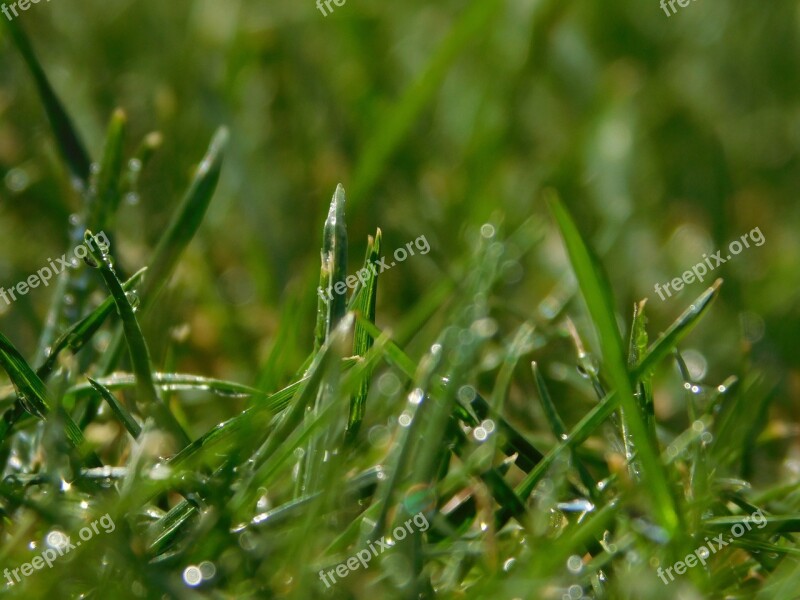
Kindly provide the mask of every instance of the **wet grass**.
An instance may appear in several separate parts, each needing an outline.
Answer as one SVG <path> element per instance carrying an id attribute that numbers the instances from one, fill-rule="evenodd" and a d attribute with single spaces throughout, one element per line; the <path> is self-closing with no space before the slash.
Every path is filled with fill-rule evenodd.
<path id="1" fill-rule="evenodd" d="M 129 157 L 127 116 L 114 111 L 99 160 L 93 160 L 20 27 L 9 25 L 12 38 L 32 75 L 64 165 L 83 204 L 68 237 L 97 247 L 81 268 L 61 276 L 37 348 L 20 349 L 0 333 L 0 364 L 11 382 L 3 397 L 0 567 L 15 569 L 52 544 L 53 530 L 73 537 L 88 523 L 107 513 L 117 526 L 0 593 L 12 597 L 444 598 L 794 598 L 797 590 L 800 520 L 796 483 L 789 477 L 770 487 L 747 479 L 749 456 L 763 444 L 758 423 L 775 393 L 775 383 L 757 369 L 730 374 L 718 386 L 696 382 L 682 353 L 698 331 L 711 338 L 730 315 L 708 322 L 726 285 L 719 279 L 676 314 L 663 332 L 649 327 L 644 300 L 629 308 L 617 297 L 601 258 L 567 207 L 551 190 L 541 196 L 550 211 L 513 226 L 498 218 L 476 228 L 465 251 L 448 246 L 437 251 L 450 266 L 427 292 L 406 303 L 401 317 L 384 324 L 377 299 L 384 288 L 375 265 L 387 246 L 381 229 L 364 240 L 349 240 L 345 220 L 366 205 L 365 199 L 455 55 L 492 17 L 500 2 L 473 3 L 443 42 L 422 77 L 389 113 L 388 125 L 366 145 L 368 157 L 356 172 L 352 206 L 343 186 L 333 190 L 321 238 L 307 241 L 320 251 L 319 288 L 346 284 L 348 246 L 364 249 L 366 278 L 348 295 L 303 298 L 310 311 L 286 307 L 277 339 L 254 384 L 156 366 L 143 323 L 158 315 L 166 289 L 179 266 L 214 201 L 230 135 L 224 127 L 195 155 L 199 162 L 158 241 L 139 264 L 125 264 L 115 256 L 120 199 L 135 183 L 162 140 L 149 134 Z M 520 310 L 504 298 L 506 280 L 527 256 L 541 252 L 555 232 L 567 258 L 561 283 Z M 657 575 L 718 534 L 725 534 L 758 510 L 764 525 L 747 529 L 718 554 L 665 585 Z M 343 577 L 336 569 L 380 538 L 392 539 L 390 550 Z M 275 374 L 294 330 L 313 331 L 304 348 L 307 358 L 285 366 L 281 384 Z M 664 423 L 654 409 L 658 394 L 682 398 L 684 413 Z M 398 539 L 404 522 L 421 513 L 429 527 Z M 226 419 L 209 429 L 199 413 L 212 402 Z M 107 231 L 112 247 L 102 249 L 92 232 Z M 228 331 L 224 344 L 245 343 Z M 562 350 L 570 337 L 576 352 Z"/>

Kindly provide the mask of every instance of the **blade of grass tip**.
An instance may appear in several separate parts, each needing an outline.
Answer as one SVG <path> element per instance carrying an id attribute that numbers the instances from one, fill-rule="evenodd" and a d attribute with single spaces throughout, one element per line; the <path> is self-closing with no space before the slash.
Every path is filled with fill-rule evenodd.
<path id="1" fill-rule="evenodd" d="M 163 145 L 163 135 L 159 132 L 151 132 L 145 136 L 132 159 L 128 161 L 127 169 L 123 178 L 123 184 L 122 191 L 128 193 L 137 193 L 139 178 L 141 174 L 155 153 Z"/>
<path id="2" fill-rule="evenodd" d="M 650 438 L 634 396 L 620 333 L 617 327 L 610 288 L 601 266 L 583 239 L 570 215 L 555 195 L 549 198 L 550 207 L 558 224 L 582 293 L 600 342 L 605 364 L 609 377 L 618 393 L 621 407 L 626 411 L 632 439 L 637 449 L 643 477 L 648 484 L 646 489 L 659 522 L 670 537 L 678 532 L 681 518 L 664 469 L 659 460 L 655 447 L 656 440 Z"/>
<path id="3" fill-rule="evenodd" d="M 118 109 L 113 113 L 108 126 L 103 155 L 100 163 L 100 167 L 94 179 L 88 212 L 86 223 L 87 228 L 94 231 L 102 231 L 108 226 L 110 217 L 116 212 L 119 205 L 120 195 L 120 182 L 123 166 L 123 150 L 127 126 L 127 118 L 124 110 Z"/>
<path id="4" fill-rule="evenodd" d="M 547 453 L 536 465 L 516 489 L 521 498 L 527 498 L 560 454 L 583 443 L 616 409 L 619 397 L 616 391 L 612 391 L 582 418 L 575 426 L 566 439 Z M 677 344 L 689 334 L 705 314 L 717 294 L 721 280 L 719 280 L 707 290 L 685 311 L 673 323 L 668 329 L 649 349 L 637 367 L 632 370 L 630 376 L 632 381 L 639 381 L 644 375 L 649 374 L 658 362 L 668 355 Z"/>
<path id="5" fill-rule="evenodd" d="M 347 276 L 347 235 L 345 217 L 345 192 L 343 186 L 338 184 L 330 203 L 328 214 L 323 229 L 323 238 L 321 252 L 321 271 L 317 320 L 315 331 L 314 351 L 317 351 L 331 335 L 346 313 L 347 308 L 346 287 L 345 280 Z M 317 439 L 312 437 L 299 464 L 298 488 L 295 495 L 303 494 L 311 483 L 310 478 L 314 476 L 310 471 L 311 462 L 316 456 Z M 307 419 L 313 419 L 322 410 L 325 397 L 329 395 L 323 385 L 319 391 L 313 410 L 308 412 Z M 323 288 L 326 282 L 329 287 Z"/>
<path id="6" fill-rule="evenodd" d="M 153 378 L 149 351 L 129 300 L 114 272 L 107 249 L 101 245 L 100 241 L 87 230 L 86 235 L 86 245 L 105 283 L 114 299 L 116 307 L 122 321 L 134 373 L 137 380 L 137 394 L 139 402 L 143 404 L 143 411 L 145 415 L 153 417 L 157 424 L 173 435 L 180 449 L 188 445 L 191 441 L 167 406 L 158 395 Z"/>
<path id="7" fill-rule="evenodd" d="M 87 190 L 91 168 L 91 160 L 80 137 L 62 103 L 57 96 L 37 58 L 30 42 L 27 36 L 15 20 L 5 22 L 15 45 L 22 56 L 33 78 L 55 136 L 57 146 L 78 189 Z"/>
<path id="8" fill-rule="evenodd" d="M 116 398 L 107 388 L 91 378 L 87 378 L 90 384 L 107 403 L 115 415 L 134 439 L 138 439 L 141 433 L 142 429 L 130 413 Z"/>
<path id="9" fill-rule="evenodd" d="M 568 431 L 556 408 L 537 363 L 532 361 L 531 366 L 539 396 L 545 415 L 556 438 L 561 441 L 568 437 Z M 578 457 L 574 449 L 570 450 L 572 461 L 577 470 L 581 481 L 583 485 L 592 499 L 596 499 L 598 492 L 597 483 L 591 475 L 584 464 Z"/>
<path id="10" fill-rule="evenodd" d="M 635 382 L 651 374 L 654 367 L 662 360 L 669 355 L 686 336 L 705 313 L 718 294 L 724 280 L 718 279 L 691 304 L 651 346 L 639 364 L 631 372 L 631 379 Z"/>
<path id="11" fill-rule="evenodd" d="M 378 272 L 372 268 L 381 257 L 382 233 L 379 228 L 374 238 L 370 237 L 364 264 L 361 272 L 367 271 L 367 281 L 363 289 L 357 310 L 371 323 L 375 323 L 378 276 Z M 351 399 L 350 410 L 346 432 L 346 442 L 351 443 L 355 440 L 364 417 L 365 405 L 369 390 L 369 373 L 361 382 L 358 390 Z M 354 343 L 354 355 L 362 357 L 369 351 L 374 341 L 369 332 L 358 321 L 355 326 Z"/>
<path id="12" fill-rule="evenodd" d="M 330 204 L 329 211 L 323 230 L 323 241 L 321 255 L 321 269 L 327 273 L 330 287 L 322 292 L 327 292 L 328 300 L 327 321 L 325 325 L 326 340 L 345 314 L 347 309 L 346 288 L 345 281 L 347 277 L 347 236 L 345 216 L 345 206 L 346 200 L 344 188 L 339 183 L 334 193 Z"/>

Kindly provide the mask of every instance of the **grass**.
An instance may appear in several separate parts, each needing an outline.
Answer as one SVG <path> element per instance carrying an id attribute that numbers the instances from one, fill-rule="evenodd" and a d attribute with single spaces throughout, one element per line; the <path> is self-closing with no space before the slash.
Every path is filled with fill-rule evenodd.
<path id="1" fill-rule="evenodd" d="M 15 569 L 46 547 L 48 532 L 59 531 L 76 539 L 80 528 L 108 513 L 117 527 L 81 544 L 52 566 L 0 590 L 3 597 L 161 598 L 658 598 L 795 598 L 798 582 L 799 484 L 789 476 L 771 486 L 747 476 L 754 455 L 763 461 L 769 441 L 762 422 L 777 387 L 756 368 L 729 375 L 722 384 L 701 389 L 684 359 L 688 341 L 707 343 L 731 315 L 708 322 L 726 288 L 720 278 L 685 307 L 661 333 L 649 327 L 645 301 L 637 298 L 632 311 L 617 297 L 597 251 L 568 208 L 552 191 L 543 194 L 550 211 L 510 229 L 502 218 L 481 225 L 463 256 L 449 245 L 440 251 L 450 267 L 428 291 L 411 301 L 398 319 L 381 323 L 382 276 L 370 268 L 388 245 L 382 229 L 362 240 L 347 239 L 344 186 L 335 188 L 321 232 L 319 287 L 323 290 L 344 282 L 357 270 L 348 265 L 348 246 L 363 247 L 365 277 L 350 295 L 324 300 L 312 291 L 287 309 L 271 353 L 248 383 L 170 368 L 170 358 L 156 360 L 145 324 L 159 316 L 169 288 L 187 284 L 177 273 L 213 204 L 232 134 L 224 127 L 215 133 L 153 249 L 133 263 L 117 254 L 120 202 L 164 140 L 150 133 L 128 158 L 129 124 L 124 111 L 111 114 L 100 159 L 93 160 L 22 30 L 13 22 L 7 28 L 35 83 L 61 159 L 82 202 L 67 238 L 97 242 L 92 232 L 108 232 L 111 248 L 96 248 L 80 269 L 64 274 L 53 291 L 37 347 L 19 348 L 0 332 L 0 363 L 11 384 L 1 400 L 0 451 L 5 476 L 0 486 L 0 567 Z M 472 2 L 443 42 L 420 79 L 389 113 L 389 125 L 369 139 L 366 159 L 355 172 L 355 212 L 366 208 L 366 198 L 463 46 L 481 32 L 502 2 Z M 508 274 L 530 255 L 540 253 L 558 232 L 570 274 L 518 316 L 504 296 Z M 747 530 L 727 548 L 666 586 L 657 576 L 714 535 L 725 534 L 758 509 L 766 526 Z M 421 513 L 430 525 L 328 587 L 319 577 Z M 665 397 L 684 398 L 685 414 L 663 423 L 653 406 Z M 292 352 L 291 330 L 310 331 L 302 359 L 283 365 Z M 578 352 L 562 351 L 566 322 Z M 204 411 L 225 416 L 215 427 L 206 427 Z M 222 343 L 243 343 L 232 331 Z"/>

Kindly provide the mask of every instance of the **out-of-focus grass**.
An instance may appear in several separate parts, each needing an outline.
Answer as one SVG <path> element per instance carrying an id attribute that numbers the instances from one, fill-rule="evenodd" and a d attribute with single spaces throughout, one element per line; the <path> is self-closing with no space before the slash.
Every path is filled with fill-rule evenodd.
<path id="1" fill-rule="evenodd" d="M 379 5 L 353 0 L 323 18 L 312 3 L 192 0 L 102 2 L 36 4 L 16 22 L 29 34 L 42 71 L 0 31 L 0 285 L 11 287 L 81 240 L 86 226 L 108 230 L 119 280 L 148 265 L 122 296 L 106 271 L 135 358 L 131 368 L 119 320 L 97 272 L 87 266 L 0 309 L 0 328 L 9 340 L 4 364 L 23 399 L 4 389 L 3 459 L 1 568 L 26 561 L 53 527 L 74 535 L 85 517 L 108 511 L 120 526 L 115 533 L 84 545 L 72 560 L 30 577 L 29 594 L 193 595 L 181 577 L 188 566 L 212 562 L 217 573 L 199 589 L 240 597 L 423 595 L 544 598 L 579 592 L 591 597 L 673 597 L 684 594 L 792 597 L 797 496 L 798 302 L 798 67 L 796 6 L 784 0 L 766 4 L 696 2 L 669 19 L 657 6 L 628 1 L 600 4 L 494 0 Z M 375 306 L 360 296 L 355 347 L 326 325 L 315 335 L 320 231 L 331 192 L 341 180 L 348 189 L 348 254 L 359 257 L 379 225 L 384 255 L 424 234 L 433 248 L 380 275 Z M 420 496 L 430 505 L 431 531 L 407 541 L 380 565 L 354 573 L 328 593 L 316 576 L 404 519 Z M 664 587 L 654 572 L 697 547 L 704 535 L 759 506 L 775 527 L 742 539 L 738 549 Z M 757 226 L 767 239 L 665 302 L 652 290 Z M 623 352 L 631 305 L 645 297 L 650 348 L 634 363 Z M 566 208 L 557 210 L 566 252 L 542 200 L 548 187 L 559 189 Z M 220 123 L 231 131 L 221 180 L 222 133 L 196 168 Z M 194 442 L 186 447 L 164 433 L 183 428 Z M 59 336 L 105 301 L 93 314 L 58 344 Z M 95 459 L 127 470 L 97 472 Z M 147 397 L 162 409 L 145 421 Z M 696 300 L 717 276 L 726 283 Z M 576 359 L 570 337 L 589 349 Z M 596 250 L 607 275 L 583 251 Z M 396 332 L 397 346 L 379 332 Z"/>

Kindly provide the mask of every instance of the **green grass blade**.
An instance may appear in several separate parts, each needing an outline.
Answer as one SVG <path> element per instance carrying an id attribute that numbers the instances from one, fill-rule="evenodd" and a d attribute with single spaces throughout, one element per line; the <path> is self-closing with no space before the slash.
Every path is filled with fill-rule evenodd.
<path id="1" fill-rule="evenodd" d="M 568 438 L 568 431 L 556 408 L 545 382 L 544 378 L 540 371 L 536 362 L 530 363 L 541 403 L 546 417 L 554 434 L 559 441 Z M 577 470 L 582 483 L 592 497 L 596 497 L 597 489 L 597 483 L 588 471 L 582 461 L 578 458 L 577 453 L 571 449 L 572 461 Z"/>
<path id="2" fill-rule="evenodd" d="M 344 188 L 338 184 L 331 201 L 328 216 L 324 224 L 321 257 L 321 267 L 320 288 L 327 299 L 321 298 L 321 302 L 318 306 L 318 321 L 315 348 L 319 347 L 330 335 L 347 311 L 346 285 L 347 273 L 347 235 L 345 217 L 345 204 L 346 200 Z"/>
<path id="3" fill-rule="evenodd" d="M 138 439 L 141 433 L 142 429 L 130 413 L 116 398 L 108 389 L 101 384 L 91 378 L 87 378 L 91 385 L 109 405 L 115 415 L 134 439 Z"/>
<path id="4" fill-rule="evenodd" d="M 378 277 L 378 273 L 370 268 L 381 257 L 382 234 L 379 228 L 374 239 L 370 237 L 364 264 L 362 271 L 367 271 L 367 281 L 360 295 L 357 311 L 370 322 L 375 323 Z M 356 393 L 351 399 L 350 410 L 346 432 L 346 439 L 351 442 L 355 439 L 364 417 L 365 405 L 369 390 L 369 375 L 362 380 Z M 358 320 L 355 327 L 354 340 L 354 355 L 364 357 L 372 346 L 374 339 Z"/>
<path id="5" fill-rule="evenodd" d="M 229 136 L 227 128 L 221 127 L 215 134 L 203 159 L 198 168 L 186 193 L 158 243 L 148 266 L 148 274 L 144 281 L 140 292 L 143 312 L 151 306 L 159 291 L 169 278 L 181 255 L 194 237 L 205 215 L 220 178 L 225 147 Z"/>
<path id="6" fill-rule="evenodd" d="M 648 335 L 646 329 L 647 319 L 645 313 L 646 299 L 634 304 L 634 310 L 629 344 L 628 361 L 629 370 L 637 367 L 646 353 L 648 344 Z M 652 439 L 656 439 L 655 421 L 652 386 L 652 377 L 648 374 L 642 377 L 641 381 L 635 382 L 637 396 L 648 431 Z"/>
<path id="7" fill-rule="evenodd" d="M 132 366 L 137 382 L 137 394 L 139 402 L 143 404 L 144 415 L 152 416 L 159 425 L 174 436 L 181 449 L 190 443 L 190 439 L 157 393 L 153 378 L 149 351 L 129 300 L 112 267 L 107 249 L 100 247 L 100 241 L 87 230 L 86 243 L 105 283 L 113 298 L 122 322 L 129 351 Z"/>
<path id="8" fill-rule="evenodd" d="M 7 373 L 17 391 L 17 397 L 27 412 L 43 420 L 50 408 L 47 389 L 42 381 L 31 368 L 7 337 L 0 333 L 0 365 Z"/>
<path id="9" fill-rule="evenodd" d="M 0 423 L 0 444 L 4 441 L 15 422 L 14 417 L 20 418 L 23 413 L 21 409 L 34 416 L 44 420 L 50 409 L 54 404 L 50 398 L 45 384 L 35 373 L 12 343 L 0 332 L 0 365 L 7 373 L 17 391 L 17 401 L 14 408 L 8 411 Z M 71 417 L 59 407 L 59 414 L 64 420 L 65 433 L 70 441 L 83 455 L 88 461 L 89 466 L 101 466 L 100 460 L 91 452 L 85 452 L 86 442 L 80 429 Z"/>
<path id="10" fill-rule="evenodd" d="M 636 368 L 632 370 L 632 381 L 638 381 L 650 374 L 652 370 L 661 360 L 670 355 L 684 337 L 692 330 L 694 326 L 705 313 L 717 296 L 723 280 L 719 278 L 691 304 L 651 346 Z"/>
<path id="11" fill-rule="evenodd" d="M 162 373 L 154 372 L 153 377 L 154 385 L 160 389 L 170 391 L 207 391 L 221 396 L 235 398 L 245 397 L 258 398 L 266 398 L 271 395 L 252 387 L 234 382 L 181 373 Z M 135 376 L 127 373 L 116 373 L 103 378 L 98 378 L 97 382 L 112 391 L 135 388 L 136 382 Z M 80 384 L 69 388 L 66 392 L 67 396 L 82 397 L 93 392 L 93 387 L 87 384 Z"/>
<path id="12" fill-rule="evenodd" d="M 152 305 L 159 292 L 169 279 L 180 257 L 195 235 L 204 217 L 217 186 L 221 172 L 224 152 L 229 137 L 227 128 L 221 127 L 216 132 L 202 161 L 198 167 L 187 191 L 172 217 L 165 232 L 161 237 L 154 251 L 148 266 L 148 275 L 144 280 L 139 291 L 141 312 L 145 313 Z M 107 351 L 101 372 L 105 375 L 113 371 L 119 357 L 123 339 L 121 332 L 117 330 Z"/>
<path id="13" fill-rule="evenodd" d="M 562 442 L 550 450 L 518 486 L 516 490 L 520 498 L 527 498 L 544 475 L 562 453 L 581 444 L 616 410 L 618 403 L 618 395 L 616 391 L 612 391 L 581 419 Z M 707 290 L 691 305 L 649 349 L 638 366 L 630 372 L 631 381 L 637 381 L 652 370 L 659 361 L 668 355 L 683 338 L 691 332 L 705 314 L 717 294 L 721 281 L 718 280 L 712 287 Z"/>
<path id="14" fill-rule="evenodd" d="M 115 305 L 113 297 L 109 297 L 89 314 L 62 334 L 54 343 L 45 361 L 37 370 L 37 375 L 44 380 L 49 376 L 55 366 L 58 357 L 63 350 L 68 349 L 75 355 L 94 335 L 98 331 L 109 315 L 113 312 Z M 132 291 L 141 280 L 147 268 L 142 268 L 122 285 L 123 292 Z"/>
<path id="15" fill-rule="evenodd" d="M 571 217 L 559 200 L 553 196 L 550 201 L 550 206 L 562 235 L 580 288 L 598 335 L 605 364 L 610 379 L 620 397 L 619 402 L 626 414 L 632 440 L 637 450 L 637 460 L 641 465 L 641 473 L 646 483 L 646 489 L 651 498 L 652 507 L 661 525 L 670 536 L 677 533 L 680 523 L 680 515 L 665 472 L 659 460 L 655 446 L 656 440 L 650 437 L 634 395 L 628 370 L 622 339 L 616 323 L 613 301 L 607 279 L 599 262 L 584 241 Z"/>
<path id="16" fill-rule="evenodd" d="M 38 92 L 53 130 L 58 148 L 74 181 L 78 183 L 80 188 L 88 189 L 91 166 L 91 160 L 80 137 L 62 103 L 57 96 L 37 58 L 29 40 L 16 20 L 4 20 L 14 43 L 24 60 L 34 80 Z"/>
<path id="17" fill-rule="evenodd" d="M 93 192 L 88 209 L 87 228 L 96 231 L 104 230 L 108 226 L 110 217 L 117 211 L 120 199 L 120 183 L 123 166 L 123 150 L 127 126 L 127 117 L 120 108 L 113 113 L 108 126 L 104 150 L 99 169 L 94 180 Z"/>

